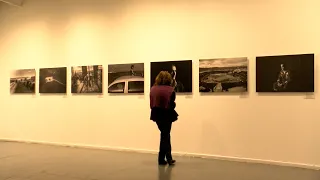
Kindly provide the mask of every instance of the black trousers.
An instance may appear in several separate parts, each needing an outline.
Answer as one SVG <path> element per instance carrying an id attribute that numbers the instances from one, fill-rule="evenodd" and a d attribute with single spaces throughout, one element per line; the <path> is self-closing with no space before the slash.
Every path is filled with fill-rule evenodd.
<path id="1" fill-rule="evenodd" d="M 163 122 L 158 121 L 160 122 L 156 122 L 159 130 L 160 130 L 161 133 L 160 144 L 158 159 L 159 162 L 163 162 L 165 159 L 166 157 L 167 161 L 172 161 L 171 146 L 171 138 L 170 134 L 172 125 L 172 122 L 162 121 Z"/>

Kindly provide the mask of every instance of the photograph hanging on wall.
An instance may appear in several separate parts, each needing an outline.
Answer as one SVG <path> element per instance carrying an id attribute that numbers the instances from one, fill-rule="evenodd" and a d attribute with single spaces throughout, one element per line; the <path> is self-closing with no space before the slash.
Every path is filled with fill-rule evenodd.
<path id="1" fill-rule="evenodd" d="M 35 92 L 35 79 L 36 73 L 35 69 L 23 69 L 19 70 L 16 70 L 11 73 L 10 80 L 10 93 L 12 94 L 29 93 L 34 94 Z"/>
<path id="2" fill-rule="evenodd" d="M 118 64 L 108 65 L 108 93 L 144 93 L 144 63 L 134 63 L 130 64 Z"/>
<path id="3" fill-rule="evenodd" d="M 172 86 L 174 86 L 176 92 L 185 93 L 191 93 L 192 91 L 192 60 L 184 60 L 182 61 L 173 61 L 155 62 L 151 62 L 151 87 L 154 85 L 156 76 L 162 71 L 168 71 L 171 75 L 173 79 L 173 83 Z"/>
<path id="4" fill-rule="evenodd" d="M 71 92 L 74 93 L 102 93 L 102 65 L 95 65 L 93 66 L 76 66 L 71 68 L 71 83 L 72 81 Z"/>
<path id="5" fill-rule="evenodd" d="M 245 57 L 241 58 L 232 58 L 210 59 L 203 59 L 199 61 L 199 91 L 202 92 L 247 92 L 248 70 L 248 59 Z"/>
<path id="6" fill-rule="evenodd" d="M 300 55 L 288 55 L 274 56 L 256 57 L 256 91 L 259 92 L 314 92 L 314 54 L 302 54 Z"/>
<path id="7" fill-rule="evenodd" d="M 66 93 L 67 83 L 66 74 L 67 76 L 67 68 L 65 67 L 61 67 L 57 68 L 46 68 L 40 69 L 39 84 L 39 92 L 42 93 Z"/>

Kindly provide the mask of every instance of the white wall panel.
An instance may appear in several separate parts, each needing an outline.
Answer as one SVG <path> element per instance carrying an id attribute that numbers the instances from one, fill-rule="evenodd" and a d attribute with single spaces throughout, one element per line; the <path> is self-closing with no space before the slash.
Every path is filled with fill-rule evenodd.
<path id="1" fill-rule="evenodd" d="M 159 136 L 156 125 L 149 120 L 149 85 L 150 61 L 193 59 L 194 65 L 194 92 L 192 96 L 181 95 L 177 96 L 177 109 L 181 118 L 173 126 L 172 135 L 173 151 L 277 161 L 320 166 L 320 130 L 320 120 L 318 83 L 316 82 L 316 93 L 312 96 L 303 94 L 285 95 L 260 95 L 255 92 L 255 56 L 266 55 L 316 53 L 316 70 L 319 63 L 318 58 L 320 44 L 319 1 L 314 0 L 240 1 L 208 1 L 204 0 L 186 1 L 177 0 L 165 1 L 161 0 L 145 1 L 106 1 L 102 0 L 88 1 L 84 0 L 75 2 L 70 0 L 57 1 L 43 0 L 27 0 L 23 8 L 4 7 L 0 9 L 0 91 L 1 104 L 0 125 L 0 138 L 98 146 L 123 147 L 137 149 L 158 150 Z M 249 57 L 249 95 L 223 95 L 201 96 L 198 92 L 198 58 L 243 57 Z M 11 96 L 9 89 L 9 81 L 10 71 L 16 69 L 68 66 L 68 96 L 55 95 Z M 107 94 L 107 64 L 145 62 L 146 86 L 146 95 L 112 96 Z M 70 66 L 86 64 L 102 64 L 104 68 L 104 86 L 105 94 L 101 96 L 74 96 L 70 94 Z M 318 80 L 318 71 L 316 71 L 316 80 Z"/>

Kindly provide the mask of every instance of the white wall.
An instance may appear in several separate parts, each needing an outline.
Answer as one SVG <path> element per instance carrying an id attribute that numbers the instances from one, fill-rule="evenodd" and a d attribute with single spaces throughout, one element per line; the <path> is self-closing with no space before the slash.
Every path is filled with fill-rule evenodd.
<path id="1" fill-rule="evenodd" d="M 21 6 L 23 1 L 25 0 L 0 0 L 0 3 L 4 3 L 15 6 Z"/>
<path id="2" fill-rule="evenodd" d="M 85 0 L 80 1 L 66 0 L 55 1 L 45 0 L 27 0 L 23 8 L 14 8 L 3 4 L 0 8 L 0 82 L 1 113 L 0 118 L 0 138 L 98 146 L 122 147 L 136 149 L 158 150 L 159 134 L 154 123 L 149 120 L 149 76 L 146 77 L 146 95 L 112 96 L 106 93 L 101 96 L 72 96 L 68 87 L 68 95 L 9 95 L 9 78 L 11 70 L 22 68 L 37 68 L 63 66 L 68 66 L 68 82 L 70 87 L 70 65 L 104 64 L 104 89 L 107 85 L 107 65 L 113 63 L 145 62 L 145 75 L 150 73 L 150 61 L 193 59 L 194 65 L 194 92 L 192 96 L 180 95 L 177 99 L 177 110 L 180 115 L 179 121 L 174 124 L 172 134 L 173 151 L 268 160 L 315 165 L 320 166 L 320 127 L 320 101 L 318 91 L 312 96 L 303 94 L 285 95 L 258 95 L 255 91 L 255 56 L 303 53 L 320 53 L 320 31 L 319 12 L 320 2 L 316 0 L 241 0 L 208 1 L 204 0 L 155 0 L 151 1 Z M 248 56 L 250 62 L 249 95 L 222 95 L 200 96 L 198 92 L 198 58 L 239 57 Z M 320 63 L 316 55 L 316 67 Z M 319 74 L 316 70 L 316 82 Z"/>

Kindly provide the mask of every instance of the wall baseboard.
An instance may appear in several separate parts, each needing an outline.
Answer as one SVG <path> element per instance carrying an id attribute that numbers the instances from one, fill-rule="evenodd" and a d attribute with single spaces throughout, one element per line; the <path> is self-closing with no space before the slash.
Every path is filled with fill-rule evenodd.
<path id="1" fill-rule="evenodd" d="M 190 153 L 178 152 L 174 152 L 171 154 L 182 157 L 201 158 L 220 160 L 238 162 L 252 163 L 261 164 L 272 165 L 290 167 L 307 169 L 316 170 L 320 170 L 320 165 L 316 165 L 297 163 L 286 162 L 267 160 L 258 159 L 244 158 L 228 156 L 223 156 L 207 154 Z M 37 144 L 54 146 L 58 146 L 74 148 L 83 148 L 87 149 L 104 150 L 108 150 L 124 152 L 132 152 L 141 153 L 156 154 L 159 152 L 154 150 L 138 149 L 133 149 L 121 147 L 98 146 L 87 145 L 81 144 L 70 144 L 62 143 L 48 142 L 40 141 L 22 140 L 0 139 L 0 142 L 14 142 L 18 143 Z"/>

